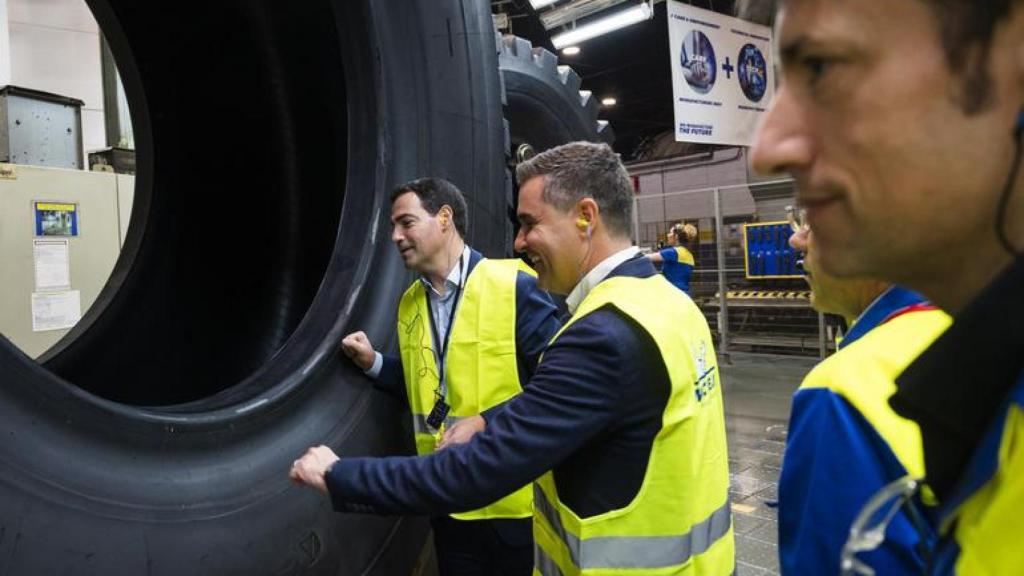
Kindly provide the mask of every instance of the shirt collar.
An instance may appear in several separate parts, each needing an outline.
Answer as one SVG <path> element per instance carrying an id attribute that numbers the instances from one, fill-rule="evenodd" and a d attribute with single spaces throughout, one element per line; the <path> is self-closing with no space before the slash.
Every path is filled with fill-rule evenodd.
<path id="1" fill-rule="evenodd" d="M 468 244 L 464 244 L 461 260 L 456 262 L 447 276 L 445 280 L 445 292 L 446 296 L 450 292 L 449 288 L 457 288 L 461 281 L 465 269 L 468 269 L 471 253 Z M 438 292 L 427 278 L 421 275 L 420 280 L 423 284 L 425 288 L 438 294 Z M 461 267 L 459 264 L 461 262 Z"/>
<path id="2" fill-rule="evenodd" d="M 594 287 L 608 276 L 612 270 L 638 253 L 637 247 L 631 246 L 608 257 L 593 268 L 580 280 L 566 299 L 566 304 L 570 314 L 574 314 L 578 306 Z"/>
<path id="3" fill-rule="evenodd" d="M 854 322 L 847 334 L 840 343 L 841 348 L 846 347 L 876 327 L 884 323 L 889 319 L 904 310 L 927 302 L 925 298 L 917 293 L 899 286 L 891 286 L 877 297 L 858 317 Z"/>

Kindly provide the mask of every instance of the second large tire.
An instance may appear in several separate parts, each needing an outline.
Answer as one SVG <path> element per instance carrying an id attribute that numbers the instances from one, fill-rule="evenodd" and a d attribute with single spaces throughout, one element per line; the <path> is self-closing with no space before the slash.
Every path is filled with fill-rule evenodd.
<path id="1" fill-rule="evenodd" d="M 569 141 L 584 140 L 612 144 L 615 140 L 613 130 L 607 122 L 598 118 L 600 109 L 597 100 L 590 92 L 581 90 L 581 77 L 569 66 L 559 65 L 557 56 L 544 48 L 534 47 L 530 41 L 520 37 L 507 35 L 502 40 L 499 62 L 506 95 L 505 117 L 509 124 L 513 150 L 521 144 L 529 144 L 537 153 Z"/>

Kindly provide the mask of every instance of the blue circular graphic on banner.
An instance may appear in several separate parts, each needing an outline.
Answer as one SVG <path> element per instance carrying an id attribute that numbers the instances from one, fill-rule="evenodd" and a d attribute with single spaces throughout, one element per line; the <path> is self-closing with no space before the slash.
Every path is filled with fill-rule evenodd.
<path id="1" fill-rule="evenodd" d="M 738 60 L 738 71 L 739 81 L 743 92 L 750 101 L 759 102 L 765 94 L 767 85 L 767 67 L 765 58 L 759 49 L 751 44 L 746 44 L 740 49 Z"/>
<path id="2" fill-rule="evenodd" d="M 684 38 L 680 53 L 680 62 L 685 80 L 697 93 L 706 94 L 713 88 L 717 73 L 717 65 L 714 50 L 710 41 L 705 34 L 697 30 L 691 30 Z"/>

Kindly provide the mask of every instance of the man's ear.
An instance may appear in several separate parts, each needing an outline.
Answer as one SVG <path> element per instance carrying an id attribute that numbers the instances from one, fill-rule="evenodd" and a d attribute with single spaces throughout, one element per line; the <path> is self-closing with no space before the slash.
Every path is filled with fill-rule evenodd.
<path id="1" fill-rule="evenodd" d="M 438 219 L 443 231 L 449 226 L 453 224 L 453 212 L 450 206 L 444 204 L 438 211 Z"/>
<path id="2" fill-rule="evenodd" d="M 594 227 L 600 214 L 600 210 L 596 202 L 593 198 L 587 197 L 580 200 L 577 204 L 576 211 L 577 209 L 578 219 L 586 220 L 591 228 Z"/>

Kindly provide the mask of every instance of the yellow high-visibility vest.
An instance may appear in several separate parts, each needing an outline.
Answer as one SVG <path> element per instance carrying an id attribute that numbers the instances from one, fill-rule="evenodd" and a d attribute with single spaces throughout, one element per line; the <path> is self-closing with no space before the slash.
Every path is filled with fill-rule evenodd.
<path id="1" fill-rule="evenodd" d="M 535 573 L 545 576 L 590 574 L 599 575 L 729 575 L 735 571 L 734 542 L 728 491 L 729 477 L 723 404 L 715 353 L 706 320 L 695 304 L 659 274 L 648 278 L 614 277 L 600 282 L 584 299 L 569 325 L 605 305 L 613 306 L 645 329 L 656 343 L 671 383 L 671 392 L 663 414 L 662 427 L 653 442 L 643 483 L 634 500 L 623 508 L 583 519 L 561 502 L 551 470 L 535 483 L 534 502 Z"/>
<path id="2" fill-rule="evenodd" d="M 516 282 L 519 271 L 534 273 L 522 261 L 482 259 L 468 275 L 452 324 L 445 361 L 445 371 L 450 409 L 444 425 L 435 431 L 426 422 L 435 402 L 439 381 L 425 287 L 418 280 L 403 294 L 398 313 L 399 346 L 407 394 L 412 413 L 417 453 L 421 455 L 432 453 L 444 429 L 463 417 L 474 416 L 511 398 L 522 391 L 517 368 L 516 343 Z M 526 518 L 532 516 L 532 491 L 527 486 L 481 509 L 452 515 L 456 519 L 473 520 L 497 518 Z"/>

